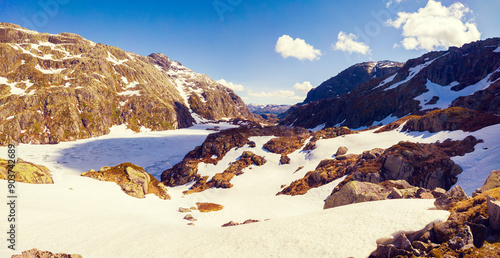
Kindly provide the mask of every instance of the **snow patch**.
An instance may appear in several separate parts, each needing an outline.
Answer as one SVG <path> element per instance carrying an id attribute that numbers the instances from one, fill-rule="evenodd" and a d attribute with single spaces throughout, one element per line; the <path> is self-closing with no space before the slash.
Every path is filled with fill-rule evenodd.
<path id="1" fill-rule="evenodd" d="M 387 91 L 391 89 L 394 89 L 403 84 L 409 81 L 423 69 L 425 68 L 434 62 L 435 60 L 444 56 L 448 54 L 447 53 L 443 55 L 435 58 L 435 59 L 428 61 L 422 64 L 420 64 L 414 67 L 409 68 L 409 74 L 406 79 L 396 83 L 385 89 L 383 90 L 386 91 Z"/>
<path id="2" fill-rule="evenodd" d="M 43 68 L 42 68 L 38 63 L 35 67 L 36 69 L 45 74 L 57 74 L 61 72 L 67 68 L 54 69 L 52 68 L 47 69 Z"/>

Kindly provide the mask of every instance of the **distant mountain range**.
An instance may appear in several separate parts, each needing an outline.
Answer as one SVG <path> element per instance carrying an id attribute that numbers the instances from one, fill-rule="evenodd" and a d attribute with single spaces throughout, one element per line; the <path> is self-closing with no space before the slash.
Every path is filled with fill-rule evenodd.
<path id="1" fill-rule="evenodd" d="M 292 105 L 285 105 L 267 104 L 249 104 L 247 105 L 251 112 L 255 113 L 256 114 L 269 114 L 269 113 L 277 115 L 287 111 L 291 106 Z"/>
<path id="2" fill-rule="evenodd" d="M 213 120 L 238 118 L 249 120 L 261 120 L 256 115 L 252 114 L 240 98 L 230 89 L 221 85 L 205 75 L 196 73 L 162 54 L 152 54 L 148 56 L 141 56 L 115 47 L 93 42 L 71 33 L 49 34 L 28 30 L 17 25 L 0 22 L 0 146 L 11 142 L 34 143 L 49 143 L 86 138 L 107 134 L 112 126 L 124 124 L 131 129 L 137 131 L 143 129 L 160 130 L 184 128 L 205 120 Z"/>
<path id="3" fill-rule="evenodd" d="M 397 69 L 390 74 L 389 69 L 385 74 L 354 86 L 350 91 L 346 89 L 334 91 L 334 96 L 315 100 L 311 97 L 319 90 L 324 92 L 328 87 L 322 85 L 308 94 L 309 103 L 296 105 L 288 110 L 281 124 L 292 126 L 301 126 L 307 128 L 341 126 L 356 128 L 390 122 L 407 115 L 414 114 L 422 114 L 434 109 L 444 109 L 450 107 L 463 107 L 469 109 L 500 115 L 500 37 L 466 44 L 460 48 L 452 47 L 445 51 L 436 51 L 427 53 L 420 57 L 409 60 L 398 70 L 399 64 L 394 64 L 391 69 Z M 354 71 L 361 67 L 366 67 L 366 63 L 349 68 L 322 84 L 326 85 L 330 81 L 340 81 L 350 77 L 348 71 Z"/>

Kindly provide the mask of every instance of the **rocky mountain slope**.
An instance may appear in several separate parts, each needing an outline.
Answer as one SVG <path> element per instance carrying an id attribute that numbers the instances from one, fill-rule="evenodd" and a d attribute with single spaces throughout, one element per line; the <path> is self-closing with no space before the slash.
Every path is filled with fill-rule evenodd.
<path id="1" fill-rule="evenodd" d="M 387 75 L 382 78 L 375 78 L 355 88 L 348 93 L 337 97 L 317 100 L 304 105 L 295 105 L 287 113 L 281 124 L 312 128 L 323 124 L 327 127 L 338 125 L 342 125 L 354 128 L 376 124 L 383 120 L 389 122 L 410 114 L 421 114 L 434 109 L 442 109 L 452 106 L 463 107 L 474 110 L 496 114 L 500 114 L 500 46 L 500 37 L 466 44 L 460 48 L 452 47 L 446 51 L 430 52 L 418 58 L 408 60 L 401 69 L 391 75 Z"/>
<path id="2" fill-rule="evenodd" d="M 54 143 L 108 134 L 110 126 L 124 124 L 136 131 L 143 129 L 160 130 L 183 128 L 188 127 L 202 120 L 216 120 L 228 118 L 238 118 L 250 120 L 260 119 L 251 113 L 241 99 L 231 90 L 217 83 L 206 75 L 196 73 L 162 54 L 152 54 L 148 56 L 141 56 L 115 47 L 93 42 L 71 33 L 49 34 L 32 31 L 13 24 L 0 23 L 0 144 L 4 145 L 9 142 L 36 143 Z"/>
<path id="3" fill-rule="evenodd" d="M 308 103 L 317 100 L 327 98 L 336 97 L 347 93 L 357 86 L 374 78 L 381 78 L 394 73 L 402 67 L 404 63 L 395 62 L 385 60 L 387 61 L 371 62 L 365 62 L 353 65 L 331 78 L 322 83 L 317 87 L 310 90 L 308 93 L 304 103 Z"/>

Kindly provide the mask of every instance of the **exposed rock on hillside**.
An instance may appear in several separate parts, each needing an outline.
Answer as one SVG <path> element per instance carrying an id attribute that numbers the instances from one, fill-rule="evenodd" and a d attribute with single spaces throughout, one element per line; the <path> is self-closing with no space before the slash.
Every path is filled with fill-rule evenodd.
<path id="1" fill-rule="evenodd" d="M 260 166 L 266 163 L 266 160 L 262 157 L 255 154 L 249 151 L 245 151 L 239 159 L 229 164 L 229 166 L 224 172 L 215 174 L 207 183 L 208 176 L 201 177 L 198 175 L 196 175 L 196 183 L 184 194 L 188 194 L 196 192 L 200 192 L 213 187 L 218 188 L 230 188 L 233 186 L 229 181 L 234 177 L 243 174 L 243 169 L 244 169 L 252 165 Z"/>
<path id="2" fill-rule="evenodd" d="M 323 160 L 314 171 L 310 171 L 303 178 L 293 182 L 278 194 L 297 195 L 305 194 L 309 189 L 321 186 L 346 175 L 350 175 L 333 190 L 332 194 L 340 190 L 342 186 L 352 180 L 364 182 L 378 183 L 388 180 L 404 180 L 412 185 L 432 190 L 438 188 L 449 189 L 457 180 L 456 176 L 462 172 L 461 168 L 452 161 L 451 157 L 474 151 L 474 146 L 481 141 L 470 136 L 461 141 L 454 141 L 448 140 L 441 143 L 426 144 L 406 142 L 401 142 L 385 150 L 377 149 L 366 151 L 360 155 L 353 154 L 340 156 L 330 160 Z"/>
<path id="3" fill-rule="evenodd" d="M 394 257 L 400 255 L 400 257 L 498 257 L 500 254 L 499 232 L 495 228 L 496 218 L 500 218 L 500 209 L 493 208 L 494 204 L 500 197 L 500 188 L 494 188 L 478 195 L 472 199 L 468 199 L 451 203 L 448 210 L 451 214 L 447 221 L 443 222 L 432 223 L 422 230 L 412 233 L 400 234 L 392 241 L 383 243 L 379 243 L 377 250 L 372 253 L 370 257 Z"/>
<path id="4" fill-rule="evenodd" d="M 382 61 L 380 62 L 366 62 L 357 64 L 350 67 L 324 82 L 317 87 L 309 91 L 305 100 L 304 103 L 308 103 L 320 99 L 336 97 L 347 93 L 357 86 L 369 81 L 374 78 L 383 78 L 398 71 L 403 65 L 403 63 L 388 61 Z"/>
<path id="5" fill-rule="evenodd" d="M 197 209 L 201 212 L 207 212 L 218 211 L 223 209 L 223 206 L 219 204 L 211 203 L 198 203 L 200 202 L 196 203 L 197 207 Z"/>
<path id="6" fill-rule="evenodd" d="M 15 174 L 15 181 L 18 182 L 34 184 L 54 184 L 51 174 L 50 170 L 46 167 L 42 165 L 37 165 L 30 162 L 25 161 L 19 158 L 12 170 Z M 2 159 L 0 157 L 0 179 L 8 180 L 9 162 L 8 160 Z"/>
<path id="7" fill-rule="evenodd" d="M 51 252 L 47 251 L 42 251 L 35 248 L 33 248 L 33 249 L 25 251 L 23 251 L 21 255 L 14 255 L 10 257 L 13 258 L 82 258 L 82 256 L 78 254 L 74 254 L 56 253 L 55 254 Z"/>
<path id="8" fill-rule="evenodd" d="M 188 127 L 201 118 L 209 119 L 236 118 L 251 120 L 258 119 L 232 90 L 220 85 L 205 75 L 198 74 L 161 54 L 155 54 L 145 57 L 110 46 L 95 43 L 71 33 L 52 34 L 40 33 L 22 28 L 14 24 L 0 23 L 0 146 L 10 142 L 35 143 L 54 143 L 98 136 L 108 134 L 110 126 L 125 124 L 132 130 L 139 131 L 142 127 L 154 130 L 164 130 Z"/>
<path id="9" fill-rule="evenodd" d="M 500 114 L 500 98 L 498 94 L 500 86 L 500 52 L 493 51 L 500 43 L 500 37 L 466 44 L 460 48 L 452 47 L 448 51 L 430 52 L 418 58 L 409 60 L 393 75 L 383 78 L 375 78 L 351 90 L 350 93 L 327 99 L 316 100 L 304 105 L 294 105 L 279 124 L 313 128 L 324 123 L 327 128 L 337 125 L 344 125 L 354 129 L 363 126 L 370 126 L 390 117 L 401 117 L 411 114 L 421 114 L 436 108 L 446 108 L 450 106 L 459 106 L 474 110 L 496 114 Z"/>
<path id="10" fill-rule="evenodd" d="M 309 133 L 305 128 L 293 128 L 282 126 L 275 126 L 273 127 L 255 127 L 251 128 L 247 127 L 225 130 L 218 133 L 210 134 L 206 139 L 202 145 L 197 147 L 186 155 L 182 161 L 162 173 L 161 179 L 166 185 L 171 186 L 183 185 L 194 180 L 197 173 L 198 163 L 203 162 L 209 164 L 215 164 L 223 158 L 228 151 L 235 147 L 242 147 L 247 144 L 252 144 L 247 138 L 254 136 L 294 136 Z"/>
<path id="11" fill-rule="evenodd" d="M 339 191 L 329 196 L 326 200 L 324 205 L 324 209 L 336 207 L 349 204 L 371 201 L 390 199 L 408 199 L 412 198 L 431 199 L 440 196 L 440 192 L 412 186 L 404 180 L 388 180 L 377 184 L 366 182 L 354 181 L 350 181 L 342 186 Z"/>
<path id="12" fill-rule="evenodd" d="M 117 183 L 125 193 L 133 197 L 140 198 L 145 198 L 145 195 L 150 194 L 154 194 L 163 199 L 170 199 L 170 197 L 167 193 L 167 190 L 164 185 L 147 172 L 142 167 L 126 162 L 113 167 L 103 167 L 97 172 L 92 170 L 82 173 L 82 176 L 88 177 L 102 181 L 109 181 Z"/>
<path id="13" fill-rule="evenodd" d="M 500 116 L 495 115 L 493 114 L 480 112 L 459 107 L 452 107 L 444 110 L 436 110 L 420 116 L 415 115 L 407 116 L 389 124 L 376 131 L 377 132 L 382 132 L 392 130 L 397 128 L 404 123 L 402 130 L 405 131 L 429 131 L 430 133 L 446 130 L 454 131 L 452 130 L 475 131 L 488 126 L 500 123 Z"/>

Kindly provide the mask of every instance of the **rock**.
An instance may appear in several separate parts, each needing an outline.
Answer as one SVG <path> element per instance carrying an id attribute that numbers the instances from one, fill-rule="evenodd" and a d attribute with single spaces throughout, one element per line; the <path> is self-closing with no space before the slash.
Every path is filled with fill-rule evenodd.
<path id="1" fill-rule="evenodd" d="M 289 164 L 290 162 L 290 158 L 286 155 L 282 155 L 280 159 L 280 164 Z"/>
<path id="2" fill-rule="evenodd" d="M 33 249 L 25 251 L 23 251 L 21 255 L 12 255 L 12 257 L 10 258 L 82 258 L 82 256 L 78 254 L 53 253 L 48 251 L 43 251 L 36 249 L 38 248 L 33 248 Z"/>
<path id="3" fill-rule="evenodd" d="M 380 156 L 384 151 L 385 150 L 378 148 L 376 148 L 371 150 L 365 151 L 363 152 L 361 156 L 364 159 L 368 159 L 366 160 L 373 159 L 374 159 Z"/>
<path id="4" fill-rule="evenodd" d="M 187 208 L 179 207 L 178 211 L 182 213 L 186 213 L 191 212 L 191 210 Z"/>
<path id="5" fill-rule="evenodd" d="M 261 222 L 259 220 L 249 219 L 245 221 L 241 224 L 248 224 L 252 223 Z"/>
<path id="6" fill-rule="evenodd" d="M 489 196 L 487 196 L 487 208 L 489 221 L 491 229 L 495 231 L 500 231 L 500 201 L 497 200 Z"/>
<path id="7" fill-rule="evenodd" d="M 15 175 L 15 181 L 18 182 L 34 184 L 54 184 L 52 177 L 51 179 L 51 174 L 50 170 L 46 167 L 41 165 L 37 165 L 23 160 L 19 159 L 12 170 Z M 0 157 L 0 179 L 7 180 L 9 179 L 9 164 L 8 160 L 2 159 Z"/>
<path id="8" fill-rule="evenodd" d="M 490 232 L 489 228 L 484 225 L 480 224 L 466 222 L 468 223 L 465 224 L 469 226 L 473 236 L 473 243 L 475 247 L 480 248 L 483 246 L 484 242 L 489 236 Z"/>
<path id="9" fill-rule="evenodd" d="M 339 156 L 344 155 L 347 153 L 348 149 L 345 147 L 342 146 L 338 148 L 335 154 L 335 156 Z"/>
<path id="10" fill-rule="evenodd" d="M 97 171 L 91 171 L 82 173 L 81 175 L 102 181 L 109 181 L 117 183 L 125 193 L 133 197 L 140 198 L 145 198 L 145 195 L 150 194 L 154 194 L 163 199 L 170 199 L 170 197 L 167 193 L 167 190 L 164 184 L 155 179 L 152 175 L 148 174 L 143 168 L 128 162 L 117 165 L 114 167 L 104 167 Z"/>
<path id="11" fill-rule="evenodd" d="M 448 241 L 448 245 L 451 249 L 456 250 L 466 250 L 474 247 L 474 244 L 473 235 L 468 225 L 463 225 L 459 230 L 453 237 L 453 238 Z"/>
<path id="12" fill-rule="evenodd" d="M 385 188 L 379 185 L 365 182 L 351 181 L 346 184 L 337 192 L 329 196 L 326 200 L 324 205 L 324 209 L 355 203 L 380 200 L 386 199 L 389 193 Z"/>
<path id="13" fill-rule="evenodd" d="M 248 143 L 249 147 L 254 148 L 256 147 L 256 143 L 253 141 L 249 141 Z"/>
<path id="14" fill-rule="evenodd" d="M 230 221 L 230 222 L 224 224 L 220 227 L 236 226 L 240 224 L 233 221 Z"/>
<path id="15" fill-rule="evenodd" d="M 453 188 L 435 200 L 437 201 L 433 202 L 437 209 L 447 210 L 449 209 L 451 204 L 459 201 L 466 200 L 469 198 L 465 193 L 463 189 L 458 185 Z"/>
<path id="16" fill-rule="evenodd" d="M 379 184 L 385 187 L 389 188 L 406 189 L 415 187 L 411 185 L 407 182 L 407 181 L 403 180 L 387 180 Z"/>
<path id="17" fill-rule="evenodd" d="M 201 212 L 205 212 L 218 211 L 223 209 L 223 206 L 219 204 L 211 203 L 203 203 L 197 202 L 196 205 L 197 205 L 197 209 Z"/>
<path id="18" fill-rule="evenodd" d="M 494 170 L 496 171 L 492 171 L 485 181 L 484 185 L 480 188 L 480 192 L 484 192 L 491 189 L 495 188 L 500 187 L 500 170 Z"/>
<path id="19" fill-rule="evenodd" d="M 389 196 L 388 197 L 392 199 L 401 199 L 403 198 L 403 194 L 402 193 L 399 189 L 395 188 L 393 188 Z"/>
<path id="20" fill-rule="evenodd" d="M 413 241 L 412 244 L 413 247 L 418 250 L 422 253 L 427 253 L 431 251 L 432 249 L 431 245 L 428 244 L 421 241 L 415 240 L 417 241 Z"/>
<path id="21" fill-rule="evenodd" d="M 446 190 L 442 188 L 436 187 L 438 188 L 433 189 L 431 192 L 431 194 L 435 197 L 433 198 L 438 198 L 442 196 L 442 195 L 446 193 Z"/>
<path id="22" fill-rule="evenodd" d="M 191 214 L 186 214 L 188 215 L 185 215 L 183 219 L 185 220 L 192 221 L 196 221 L 198 220 L 194 218 Z"/>

